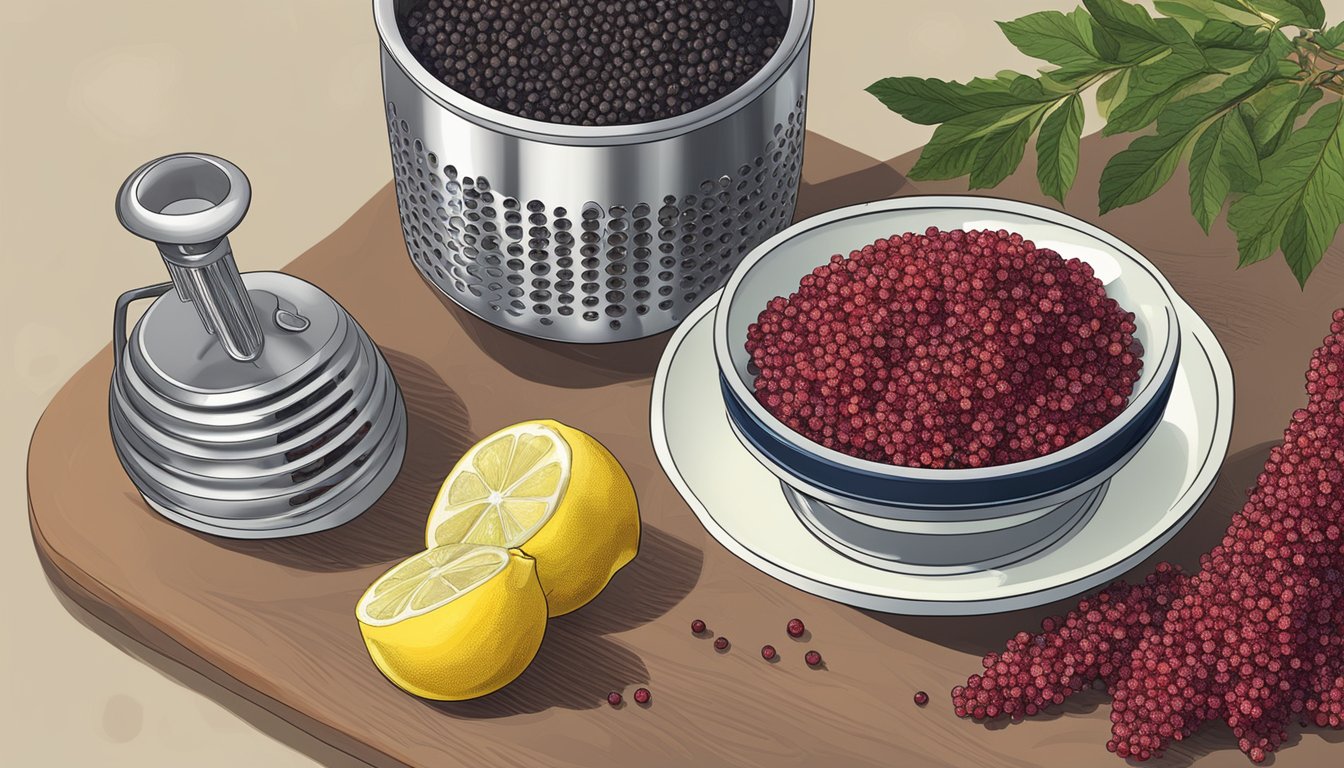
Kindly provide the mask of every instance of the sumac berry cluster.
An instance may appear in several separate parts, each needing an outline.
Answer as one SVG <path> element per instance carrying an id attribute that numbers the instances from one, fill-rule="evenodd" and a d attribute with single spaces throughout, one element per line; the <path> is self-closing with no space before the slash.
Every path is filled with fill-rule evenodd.
<path id="1" fill-rule="evenodd" d="M 1056 451 L 1098 430 L 1122 411 L 1142 368 L 1133 315 L 1110 298 L 1088 264 L 1050 251 L 1007 231 L 929 230 L 883 238 L 846 256 L 838 254 L 803 278 L 797 293 L 773 299 L 748 329 L 746 347 L 756 370 L 755 397 L 789 428 L 828 448 L 871 461 L 922 468 L 960 468 L 999 465 L 1031 459 Z"/>
<path id="2" fill-rule="evenodd" d="M 1307 406 L 1294 412 L 1281 444 L 1273 449 L 1245 505 L 1232 519 L 1220 543 L 1201 558 L 1199 571 L 1186 579 L 1165 565 L 1140 586 L 1116 585 L 1084 602 L 1062 622 L 1049 618 L 1038 635 L 1018 634 L 1003 652 L 985 657 L 985 671 L 952 691 L 957 713 L 967 718 L 1019 717 L 1039 710 L 1100 679 L 1113 694 L 1111 751 L 1137 761 L 1155 757 L 1211 720 L 1228 723 L 1242 751 L 1258 764 L 1285 741 L 1290 723 L 1344 728 L 1344 485 L 1344 310 L 1334 311 L 1328 336 L 1313 354 L 1306 376 Z"/>

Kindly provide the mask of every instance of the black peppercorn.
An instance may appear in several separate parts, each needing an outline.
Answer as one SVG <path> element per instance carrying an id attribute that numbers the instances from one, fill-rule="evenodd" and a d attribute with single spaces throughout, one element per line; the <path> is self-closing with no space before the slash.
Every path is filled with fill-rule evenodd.
<path id="1" fill-rule="evenodd" d="M 401 21 L 401 34 L 415 58 L 447 86 L 488 107 L 543 121 L 582 125 L 620 125 L 665 119 L 693 111 L 721 98 L 752 77 L 776 51 L 787 27 L 788 15 L 774 0 L 683 0 L 673 3 L 650 0 L 428 0 Z"/>

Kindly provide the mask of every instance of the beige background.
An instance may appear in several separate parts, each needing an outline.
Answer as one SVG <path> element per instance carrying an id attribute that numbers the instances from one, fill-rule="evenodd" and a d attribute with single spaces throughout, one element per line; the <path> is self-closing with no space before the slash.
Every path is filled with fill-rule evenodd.
<path id="1" fill-rule="evenodd" d="M 68 377 L 109 340 L 111 303 L 122 290 L 163 280 L 162 265 L 145 243 L 120 230 L 112 211 L 113 194 L 127 173 L 149 158 L 176 151 L 200 149 L 238 162 L 252 180 L 255 200 L 246 222 L 233 239 L 243 270 L 278 268 L 334 229 L 390 179 L 380 107 L 376 40 L 366 0 L 141 0 L 77 5 L 5 1 L 0 30 L 0 253 L 7 296 L 0 306 L 0 347 L 10 370 L 0 420 L 0 478 L 7 510 L 0 518 L 0 563 L 6 631 L 0 633 L 0 734 L 5 764 L 20 766 L 349 766 L 353 761 L 186 670 L 117 636 L 53 593 L 39 567 L 29 536 L 23 478 L 27 440 L 46 403 Z M 809 129 L 883 159 L 923 144 L 930 129 L 904 124 L 861 90 L 882 75 L 911 74 L 959 79 L 1030 64 L 1004 41 L 992 21 L 1048 7 L 1073 7 L 1072 0 L 940 0 L 930 3 L 872 0 L 819 0 L 812 57 Z M 1344 0 L 1326 2 L 1334 20 L 1344 16 Z"/>

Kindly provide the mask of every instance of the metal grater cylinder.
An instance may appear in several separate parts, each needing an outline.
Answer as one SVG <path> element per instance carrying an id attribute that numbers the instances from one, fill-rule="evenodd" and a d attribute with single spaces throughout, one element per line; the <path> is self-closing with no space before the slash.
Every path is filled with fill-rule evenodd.
<path id="1" fill-rule="evenodd" d="M 757 74 L 724 98 L 676 118 L 625 126 L 569 126 L 521 118 L 485 107 L 448 88 L 417 62 L 401 38 L 398 22 L 418 0 L 374 0 L 375 19 L 382 42 L 383 89 L 401 225 L 408 252 L 421 275 L 456 303 L 493 324 L 530 336 L 567 342 L 596 343 L 636 339 L 671 329 L 718 288 L 750 249 L 787 226 L 792 221 L 801 174 L 813 0 L 778 0 L 791 16 L 780 48 Z"/>

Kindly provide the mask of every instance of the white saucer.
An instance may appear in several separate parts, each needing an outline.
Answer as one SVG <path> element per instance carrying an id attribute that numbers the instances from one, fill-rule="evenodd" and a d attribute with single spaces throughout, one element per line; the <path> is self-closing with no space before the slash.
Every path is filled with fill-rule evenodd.
<path id="1" fill-rule="evenodd" d="M 969 573 L 929 575 L 896 572 L 851 558 L 824 543 L 794 513 L 776 476 L 759 464 L 737 439 L 724 412 L 712 337 L 717 294 L 706 301 L 681 324 L 665 350 L 652 388 L 651 429 L 655 449 L 664 470 L 710 534 L 735 555 L 769 575 L 807 592 L 865 609 L 913 615 L 974 615 L 1027 608 L 1078 594 L 1107 583 L 1142 561 L 1173 537 L 1193 515 L 1211 489 L 1227 451 L 1232 425 L 1233 382 L 1230 364 L 1210 329 L 1186 303 L 1175 300 L 1183 336 L 1181 358 L 1169 405 L 1152 438 L 1115 476 L 1091 517 L 1048 548 L 1026 559 Z"/>

